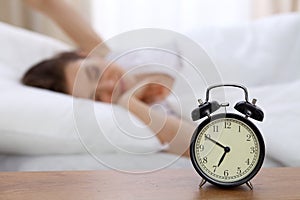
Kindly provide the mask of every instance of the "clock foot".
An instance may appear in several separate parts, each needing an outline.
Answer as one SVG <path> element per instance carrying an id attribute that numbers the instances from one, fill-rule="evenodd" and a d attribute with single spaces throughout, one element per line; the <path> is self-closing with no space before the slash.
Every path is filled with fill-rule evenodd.
<path id="1" fill-rule="evenodd" d="M 249 181 L 245 184 L 252 190 L 253 190 L 253 186 L 251 182 Z"/>
<path id="2" fill-rule="evenodd" d="M 202 179 L 199 185 L 199 189 L 200 188 L 206 183 L 206 180 Z"/>

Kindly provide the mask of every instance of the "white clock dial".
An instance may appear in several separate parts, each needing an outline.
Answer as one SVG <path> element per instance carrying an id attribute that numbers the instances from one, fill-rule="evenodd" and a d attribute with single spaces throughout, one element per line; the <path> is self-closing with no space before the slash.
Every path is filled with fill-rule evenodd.
<path id="1" fill-rule="evenodd" d="M 243 179 L 253 172 L 259 160 L 260 150 L 260 143 L 254 131 L 244 122 L 235 118 L 220 118 L 210 122 L 201 129 L 195 140 L 194 151 L 195 160 L 202 172 L 208 177 L 216 181 L 223 182 L 236 182 Z"/>

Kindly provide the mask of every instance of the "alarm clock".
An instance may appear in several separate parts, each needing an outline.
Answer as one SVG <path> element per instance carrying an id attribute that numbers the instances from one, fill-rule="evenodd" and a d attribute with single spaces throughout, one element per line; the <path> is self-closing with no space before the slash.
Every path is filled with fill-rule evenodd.
<path id="1" fill-rule="evenodd" d="M 265 146 L 263 138 L 258 128 L 254 125 L 250 119 L 259 121 L 263 121 L 264 115 L 263 111 L 256 105 L 256 98 L 249 102 L 247 89 L 241 85 L 229 84 L 213 85 L 206 90 L 206 102 L 198 100 L 200 105 L 195 109 L 191 113 L 193 121 L 205 118 L 195 130 L 190 143 L 190 155 L 191 161 L 196 171 L 202 178 L 200 185 L 200 189 L 207 181 L 212 184 L 223 187 L 232 187 L 241 185 L 245 183 L 253 190 L 253 187 L 250 181 L 259 171 L 263 163 L 265 155 Z M 209 92 L 213 89 L 219 87 L 233 87 L 243 89 L 245 96 L 245 100 L 236 103 L 234 107 L 240 114 L 230 113 L 226 113 L 226 108 L 230 103 L 219 103 L 216 101 L 209 101 Z M 212 115 L 216 111 L 225 106 L 225 111 Z"/>

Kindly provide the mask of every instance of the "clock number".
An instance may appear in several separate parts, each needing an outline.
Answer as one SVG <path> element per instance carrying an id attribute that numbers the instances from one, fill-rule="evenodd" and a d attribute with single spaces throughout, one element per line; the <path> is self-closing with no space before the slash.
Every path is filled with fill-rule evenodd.
<path id="1" fill-rule="evenodd" d="M 225 121 L 225 129 L 231 129 L 231 122 L 229 121 Z"/>
<path id="2" fill-rule="evenodd" d="M 208 161 L 207 157 L 203 157 L 203 160 L 201 157 L 199 160 L 200 163 L 206 164 Z"/>
<path id="3" fill-rule="evenodd" d="M 251 154 L 255 153 L 255 147 L 250 147 L 250 154 Z"/>
<path id="4" fill-rule="evenodd" d="M 219 130 L 218 131 L 218 126 L 217 125 L 213 125 L 213 132 L 218 132 Z"/>
<path id="5" fill-rule="evenodd" d="M 241 132 L 241 126 L 238 127 L 238 132 Z"/>
<path id="6" fill-rule="evenodd" d="M 252 135 L 248 134 L 246 135 L 247 139 L 246 141 L 251 141 L 251 136 Z"/>
<path id="7" fill-rule="evenodd" d="M 213 169 L 214 169 L 213 171 L 215 174 L 217 167 L 216 165 L 213 165 Z"/>
<path id="8" fill-rule="evenodd" d="M 240 167 L 237 167 L 237 174 L 240 175 L 241 175 L 242 171 Z"/>
<path id="9" fill-rule="evenodd" d="M 244 162 L 248 165 L 250 165 L 250 159 L 249 158 Z"/>
<path id="10" fill-rule="evenodd" d="M 227 177 L 229 176 L 229 170 L 225 170 L 224 172 L 224 176 Z"/>
<path id="11" fill-rule="evenodd" d="M 196 147 L 198 153 L 200 149 L 201 152 L 204 151 L 204 145 L 202 144 L 197 144 Z"/>
<path id="12" fill-rule="evenodd" d="M 204 145 L 200 145 L 200 147 L 199 147 L 201 152 L 204 151 Z"/>

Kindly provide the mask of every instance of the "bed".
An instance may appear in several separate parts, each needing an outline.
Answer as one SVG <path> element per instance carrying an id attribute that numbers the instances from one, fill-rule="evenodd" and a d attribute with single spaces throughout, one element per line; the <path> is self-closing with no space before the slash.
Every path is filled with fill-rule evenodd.
<path id="1" fill-rule="evenodd" d="M 59 41 L 38 34 L 0 23 L 0 68 L 1 106 L 0 131 L 1 135 L 0 146 L 0 171 L 38 171 L 61 170 L 115 169 L 123 171 L 138 172 L 151 171 L 163 168 L 190 168 L 191 164 L 188 158 L 181 157 L 163 152 L 164 146 L 160 144 L 151 131 L 142 122 L 122 108 L 101 103 L 95 104 L 87 100 L 79 99 L 74 99 L 66 95 L 24 86 L 19 83 L 20 77 L 32 64 L 49 57 L 61 51 L 70 50 L 69 46 Z M 251 97 L 257 98 L 266 115 L 265 121 L 258 124 L 265 138 L 267 149 L 265 167 L 284 166 L 300 166 L 300 146 L 298 141 L 297 124 L 299 122 L 300 110 L 298 106 L 300 95 L 296 92 L 300 85 L 300 17 L 296 14 L 277 16 L 241 26 L 221 28 L 213 27 L 192 30 L 185 34 L 203 48 L 202 53 L 210 56 L 210 60 L 198 60 L 197 66 L 204 66 L 213 65 L 220 74 L 224 82 L 234 82 L 243 84 L 248 87 Z M 180 60 L 159 57 L 159 59 L 166 60 L 173 65 L 177 65 L 183 78 L 188 77 L 189 82 L 186 86 L 180 79 L 175 84 L 174 91 L 180 93 L 182 105 L 179 110 L 175 99 L 168 99 L 174 111 L 189 119 L 191 110 L 197 105 L 196 97 L 203 98 L 205 89 L 187 65 Z M 188 55 L 192 52 L 188 46 L 172 39 L 162 45 L 173 50 L 182 55 Z M 117 113 L 128 132 L 147 140 L 136 140 L 135 137 L 120 136 L 120 130 L 114 126 L 114 114 Z M 78 117 L 74 111 L 79 113 L 91 108 L 96 119 L 86 117 Z M 231 101 L 236 101 L 242 95 L 234 91 L 227 91 L 225 97 Z M 102 132 L 110 134 L 99 134 L 97 123 L 91 124 L 92 120 L 101 121 Z M 186 87 L 194 84 L 193 93 L 186 91 Z M 101 115 L 97 114 L 97 109 L 109 114 Z M 82 129 L 87 135 L 78 134 L 78 129 Z M 74 105 L 78 105 L 79 109 L 74 109 Z M 93 141 L 95 134 L 98 139 Z"/>

